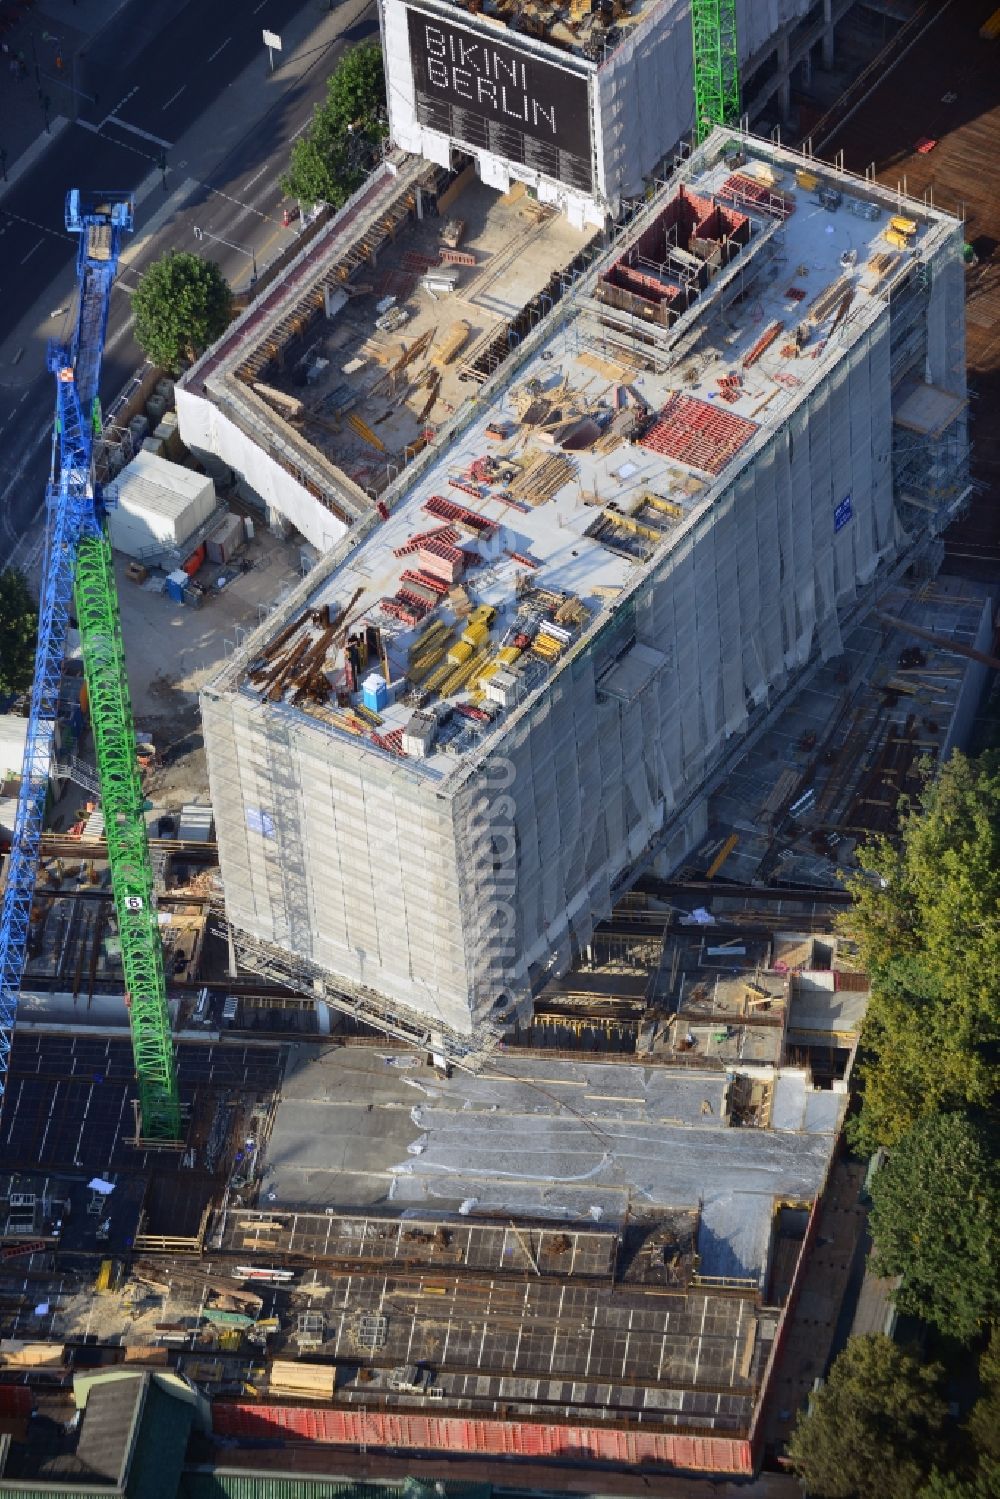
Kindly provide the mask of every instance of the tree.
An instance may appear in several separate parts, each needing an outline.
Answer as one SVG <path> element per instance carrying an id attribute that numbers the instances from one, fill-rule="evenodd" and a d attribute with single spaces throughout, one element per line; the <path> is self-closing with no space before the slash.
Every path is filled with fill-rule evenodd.
<path id="1" fill-rule="evenodd" d="M 132 302 L 136 341 L 151 361 L 175 373 L 194 360 L 225 331 L 232 316 L 232 295 L 229 285 L 215 263 L 195 254 L 174 251 L 169 253 L 149 268 L 141 278 Z"/>
<path id="2" fill-rule="evenodd" d="M 288 174 L 281 180 L 284 191 L 309 206 L 319 203 L 329 204 L 333 208 L 341 207 L 361 183 L 365 174 L 351 165 L 349 143 L 346 135 L 333 131 L 326 119 L 317 112 L 312 127 L 293 143 Z"/>
<path id="3" fill-rule="evenodd" d="M 964 1478 L 953 1472 L 945 1472 L 935 1468 L 928 1481 L 919 1491 L 919 1499 L 1000 1499 L 1000 1464 L 985 1459 L 970 1478 Z"/>
<path id="4" fill-rule="evenodd" d="M 347 53 L 327 82 L 327 98 L 315 108 L 309 128 L 293 144 L 288 172 L 281 182 L 285 192 L 309 205 L 321 202 L 339 208 L 361 184 L 374 159 L 376 142 L 385 134 L 385 83 L 381 52 L 378 44 L 365 44 Z"/>
<path id="5" fill-rule="evenodd" d="M 8 568 L 0 574 L 0 700 L 17 696 L 29 687 L 32 681 L 37 630 L 37 612 L 24 575 L 17 569 Z"/>
<path id="6" fill-rule="evenodd" d="M 903 1277 L 895 1298 L 900 1309 L 936 1326 L 941 1332 L 967 1342 L 973 1338 L 983 1323 L 1000 1314 L 1000 1287 L 996 1246 L 1000 1228 L 1000 1172 L 997 1165 L 995 1132 L 961 1114 L 947 1114 L 922 1119 L 892 1150 L 888 1162 L 873 1179 L 870 1226 L 876 1252 L 875 1263 L 880 1274 Z"/>
<path id="7" fill-rule="evenodd" d="M 993 1058 L 1000 1036 L 1000 757 L 995 752 L 971 761 L 956 752 L 933 780 L 928 778 L 918 804 L 904 808 L 898 846 L 880 837 L 858 850 L 861 873 L 848 882 L 855 902 L 843 925 L 857 943 L 861 963 L 872 978 L 872 993 L 862 1039 L 863 1107 L 853 1127 L 853 1142 L 865 1151 L 897 1142 L 920 1118 L 938 1112 L 988 1104 L 994 1092 Z"/>
<path id="8" fill-rule="evenodd" d="M 386 90 L 381 48 L 376 42 L 357 46 L 347 53 L 329 79 L 327 85 L 327 104 L 334 124 L 342 131 L 353 125 L 374 132 L 384 130 L 383 119 L 386 102 Z"/>
<path id="9" fill-rule="evenodd" d="M 941 1371 L 937 1365 L 925 1365 L 881 1334 L 852 1338 L 832 1365 L 825 1386 L 814 1395 L 810 1414 L 799 1416 L 786 1453 L 791 1466 L 804 1481 L 809 1495 L 822 1499 L 915 1499 L 935 1460 L 940 1454 L 947 1407 L 940 1391 Z"/>
<path id="10" fill-rule="evenodd" d="M 979 1376 L 982 1393 L 973 1408 L 968 1423 L 968 1431 L 976 1450 L 984 1460 L 992 1461 L 1000 1472 L 1000 1327 L 994 1326 L 989 1345 L 980 1357 Z"/>

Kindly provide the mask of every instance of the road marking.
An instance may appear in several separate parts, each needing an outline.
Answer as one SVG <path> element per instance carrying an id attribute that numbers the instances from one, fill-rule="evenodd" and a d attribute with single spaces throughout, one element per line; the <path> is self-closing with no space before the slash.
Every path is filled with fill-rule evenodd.
<path id="1" fill-rule="evenodd" d="M 57 231 L 44 224 L 39 223 L 4 208 L 0 208 L 0 212 L 9 220 L 25 224 L 44 233 L 60 239 L 65 239 L 71 242 L 76 242 L 76 236 L 66 233 Z"/>
<path id="2" fill-rule="evenodd" d="M 267 171 L 269 163 L 266 163 L 244 186 L 244 192 L 248 191 L 251 186 Z"/>
<path id="3" fill-rule="evenodd" d="M 34 439 L 29 442 L 0 497 L 0 519 L 4 531 L 15 545 L 18 539 L 10 522 L 8 497 L 21 483 L 24 472 L 35 457 L 38 449 L 51 435 L 52 418 L 48 415 Z M 41 500 L 34 514 L 29 521 L 29 528 L 41 510 Z"/>
<path id="4" fill-rule="evenodd" d="M 173 102 L 175 102 L 186 89 L 186 84 L 180 87 L 162 107 L 161 112 L 166 110 Z"/>
<path id="5" fill-rule="evenodd" d="M 272 216 L 256 208 L 252 204 L 248 204 L 218 189 L 213 188 L 207 183 L 199 183 L 203 188 L 214 195 L 218 196 L 248 212 L 254 213 L 261 218 L 276 223 Z"/>
<path id="6" fill-rule="evenodd" d="M 231 41 L 231 37 L 227 37 L 219 47 L 205 60 L 209 62 L 213 61 Z"/>
<path id="7" fill-rule="evenodd" d="M 172 149 L 174 143 L 124 121 L 116 115 L 112 114 L 104 121 L 103 125 L 112 124 L 122 129 L 130 132 L 150 142 L 158 145 L 166 149 Z"/>
<path id="8" fill-rule="evenodd" d="M 312 121 L 312 115 L 310 115 L 298 128 L 290 137 L 290 141 L 296 140 L 301 133 L 311 125 Z"/>
<path id="9" fill-rule="evenodd" d="M 44 239 L 40 239 L 24 257 L 20 263 L 25 264 L 37 250 L 39 248 L 44 244 Z"/>
<path id="10" fill-rule="evenodd" d="M 113 115 L 115 115 L 139 90 L 139 85 L 135 85 L 112 109 L 103 119 L 98 129 Z"/>
<path id="11" fill-rule="evenodd" d="M 253 14 L 257 14 L 262 9 L 263 9 L 268 0 L 260 0 L 260 2 L 254 9 Z"/>

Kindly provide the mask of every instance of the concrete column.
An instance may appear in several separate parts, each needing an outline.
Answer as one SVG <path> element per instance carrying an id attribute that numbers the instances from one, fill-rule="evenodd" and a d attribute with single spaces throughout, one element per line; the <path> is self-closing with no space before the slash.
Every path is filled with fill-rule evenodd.
<path id="1" fill-rule="evenodd" d="M 779 83 L 778 97 L 780 114 L 786 119 L 790 113 L 791 102 L 790 51 L 788 36 L 783 34 L 779 39 L 777 48 Z"/>
<path id="2" fill-rule="evenodd" d="M 822 65 L 824 69 L 832 69 L 834 62 L 835 41 L 834 28 L 832 16 L 832 0 L 824 0 L 824 29 L 822 37 Z"/>

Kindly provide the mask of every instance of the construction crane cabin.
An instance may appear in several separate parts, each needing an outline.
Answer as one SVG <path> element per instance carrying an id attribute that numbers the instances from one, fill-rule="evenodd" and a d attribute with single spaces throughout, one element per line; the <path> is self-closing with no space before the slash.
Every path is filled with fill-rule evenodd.
<path id="1" fill-rule="evenodd" d="M 71 345 L 50 344 L 47 364 L 55 376 L 56 404 L 50 477 L 46 494 L 46 528 L 34 677 L 14 834 L 0 910 L 0 1107 L 3 1101 L 27 946 L 31 908 L 41 844 L 48 777 L 71 604 L 79 627 L 89 700 L 138 1089 L 141 1138 L 165 1144 L 181 1137 L 181 1119 L 161 944 L 159 935 L 112 556 L 102 496 L 94 481 L 94 439 L 100 428 L 98 389 L 111 293 L 124 235 L 133 229 L 132 195 L 73 191 L 66 196 L 66 228 L 80 237 L 77 264 L 79 307 Z"/>

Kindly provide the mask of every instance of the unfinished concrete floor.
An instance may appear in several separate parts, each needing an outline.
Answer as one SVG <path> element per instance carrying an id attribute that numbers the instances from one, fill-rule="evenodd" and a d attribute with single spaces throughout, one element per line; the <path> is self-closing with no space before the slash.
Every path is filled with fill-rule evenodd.
<path id="1" fill-rule="evenodd" d="M 424 1211 L 495 1211 L 580 1221 L 621 1221 L 629 1214 L 701 1205 L 700 1251 L 704 1273 L 756 1278 L 764 1264 L 775 1196 L 809 1199 L 820 1186 L 844 1101 L 832 1093 L 808 1090 L 801 1072 L 785 1071 L 777 1082 L 782 1093 L 774 1129 L 734 1129 L 725 1118 L 726 1073 L 509 1056 L 492 1073 L 440 1079 L 415 1054 L 369 1046 L 330 1051 L 302 1044 L 292 1047 L 267 1155 L 260 1207 L 393 1206 Z"/>
<path id="2" fill-rule="evenodd" d="M 576 231 L 560 216 L 542 212 L 521 192 L 503 196 L 474 179 L 448 207 L 443 216 L 410 223 L 397 242 L 382 249 L 376 265 L 365 270 L 362 278 L 372 292 L 354 297 L 318 332 L 314 329 L 284 350 L 284 371 L 267 379 L 313 414 L 299 423 L 309 438 L 357 481 L 370 489 L 384 486 L 424 427 L 444 420 L 474 389 L 459 376 L 463 358 L 490 331 L 511 318 L 545 287 L 554 273 L 568 266 L 593 236 L 593 230 Z M 456 273 L 456 290 L 435 298 L 419 284 L 424 269 L 438 256 L 445 222 L 458 218 L 466 225 L 459 249 L 475 257 L 476 266 L 439 267 Z M 469 327 L 463 347 L 449 363 L 440 366 L 441 381 L 435 396 L 427 382 L 430 358 L 461 322 Z M 336 414 L 347 390 L 356 399 L 352 409 L 386 449 L 380 452 Z M 377 303 L 392 295 L 408 319 L 392 333 L 376 329 Z M 392 384 L 384 379 L 388 367 L 419 340 L 429 336 L 428 345 Z M 328 361 L 318 374 L 316 360 Z M 306 367 L 313 371 L 305 384 Z"/>

